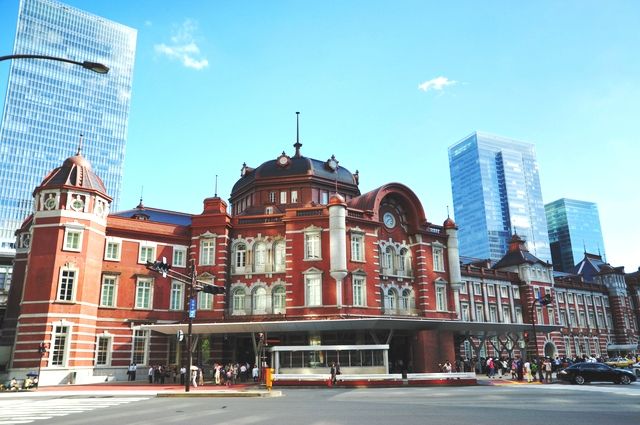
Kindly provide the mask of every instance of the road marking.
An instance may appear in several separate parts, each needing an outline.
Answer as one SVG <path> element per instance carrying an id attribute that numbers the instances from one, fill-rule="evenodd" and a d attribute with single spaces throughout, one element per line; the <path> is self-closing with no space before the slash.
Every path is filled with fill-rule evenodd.
<path id="1" fill-rule="evenodd" d="M 83 412 L 135 402 L 149 399 L 149 397 L 107 397 L 103 398 L 95 397 L 87 398 L 81 397 L 73 398 L 55 398 L 44 400 L 22 399 L 24 400 L 0 400 L 0 425 L 17 424 L 25 424 L 40 420 L 69 415 L 75 413 Z"/>

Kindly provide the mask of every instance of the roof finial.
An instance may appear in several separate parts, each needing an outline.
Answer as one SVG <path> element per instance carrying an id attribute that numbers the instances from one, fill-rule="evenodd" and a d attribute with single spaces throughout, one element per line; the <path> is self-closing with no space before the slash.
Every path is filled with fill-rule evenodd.
<path id="1" fill-rule="evenodd" d="M 451 218 L 450 217 L 449 205 L 446 205 L 447 213 L 447 218 Z"/>
<path id="2" fill-rule="evenodd" d="M 583 238 L 583 245 L 584 253 L 586 254 L 587 252 L 585 240 Z"/>
<path id="3" fill-rule="evenodd" d="M 81 132 L 78 147 L 78 149 L 76 155 L 76 156 L 80 156 L 81 154 L 82 147 L 83 141 L 83 135 Z"/>
<path id="4" fill-rule="evenodd" d="M 143 200 L 143 194 L 144 186 L 141 186 L 141 190 L 140 199 L 138 206 L 135 208 L 140 209 L 144 209 Z"/>
<path id="5" fill-rule="evenodd" d="M 295 158 L 300 158 L 301 154 L 300 153 L 300 147 L 303 145 L 300 143 L 299 136 L 299 116 L 300 112 L 296 112 L 296 143 L 294 144 L 295 150 L 296 148 L 295 154 Z"/>
<path id="6" fill-rule="evenodd" d="M 218 176 L 216 173 L 215 178 L 215 182 L 214 197 L 218 198 L 217 192 L 218 180 Z"/>

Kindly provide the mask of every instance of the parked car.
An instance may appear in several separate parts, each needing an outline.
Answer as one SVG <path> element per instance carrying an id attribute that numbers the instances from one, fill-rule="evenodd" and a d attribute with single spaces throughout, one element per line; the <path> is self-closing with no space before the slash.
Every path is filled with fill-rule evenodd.
<path id="1" fill-rule="evenodd" d="M 638 378 L 639 376 L 640 378 L 640 362 L 636 363 L 634 363 L 631 367 L 634 372 Z"/>
<path id="2" fill-rule="evenodd" d="M 630 367 L 634 362 L 634 360 L 626 358 L 627 357 L 614 357 L 604 362 L 608 365 L 614 367 L 622 367 L 620 368 Z"/>
<path id="3" fill-rule="evenodd" d="M 637 379 L 635 374 L 629 370 L 615 368 L 603 363 L 598 363 L 583 362 L 576 363 L 569 367 L 560 371 L 557 375 L 558 379 L 574 383 L 580 385 L 590 382 L 609 382 L 625 384 L 629 384 Z"/>

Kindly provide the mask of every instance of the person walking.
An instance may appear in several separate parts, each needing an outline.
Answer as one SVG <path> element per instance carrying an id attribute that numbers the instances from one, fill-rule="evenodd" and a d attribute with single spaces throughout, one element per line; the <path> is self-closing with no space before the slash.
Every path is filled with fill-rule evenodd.
<path id="1" fill-rule="evenodd" d="M 151 384 L 153 383 L 154 375 L 154 367 L 152 366 L 150 366 L 148 372 L 148 378 L 149 384 Z"/>
<path id="2" fill-rule="evenodd" d="M 336 384 L 337 382 L 337 368 L 335 363 L 332 363 L 330 369 L 330 376 L 331 384 L 332 386 Z"/>
<path id="3" fill-rule="evenodd" d="M 545 376 L 544 379 L 545 383 L 552 383 L 552 370 L 553 366 L 552 365 L 550 357 L 546 357 L 543 363 L 543 368 Z"/>
<path id="4" fill-rule="evenodd" d="M 181 385 L 185 385 L 186 372 L 186 368 L 183 364 L 180 369 L 180 383 Z"/>

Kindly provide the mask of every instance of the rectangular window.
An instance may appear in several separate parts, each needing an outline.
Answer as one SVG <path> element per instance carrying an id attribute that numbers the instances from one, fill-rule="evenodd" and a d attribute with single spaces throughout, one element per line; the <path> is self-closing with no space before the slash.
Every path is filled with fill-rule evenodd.
<path id="1" fill-rule="evenodd" d="M 592 301 L 592 297 L 588 295 L 587 296 L 586 294 L 585 299 L 587 305 L 591 305 L 593 304 Z"/>
<path id="2" fill-rule="evenodd" d="M 213 307 L 213 298 L 214 298 L 213 294 L 206 293 L 202 292 L 198 292 L 198 309 L 203 310 L 211 310 Z"/>
<path id="3" fill-rule="evenodd" d="M 541 297 L 540 288 L 536 286 L 532 289 L 534 289 L 534 298 L 536 299 L 540 299 Z"/>
<path id="4" fill-rule="evenodd" d="M 64 250 L 71 251 L 77 251 L 77 252 L 81 251 L 82 235 L 82 230 L 74 230 L 67 228 L 65 232 Z"/>
<path id="5" fill-rule="evenodd" d="M 515 287 L 513 290 L 513 298 L 516 299 L 520 299 L 520 291 L 518 287 Z"/>
<path id="6" fill-rule="evenodd" d="M 562 292 L 556 292 L 556 296 L 558 301 L 564 303 L 564 293 Z"/>
<path id="7" fill-rule="evenodd" d="M 571 293 L 567 293 L 567 302 L 571 304 L 575 303 L 574 302 L 574 295 Z"/>
<path id="8" fill-rule="evenodd" d="M 109 364 L 109 354 L 110 338 L 107 336 L 98 336 L 96 346 L 96 366 L 105 366 Z"/>
<path id="9" fill-rule="evenodd" d="M 291 193 L 291 203 L 297 203 L 298 201 L 298 191 L 296 190 L 292 190 Z"/>
<path id="10" fill-rule="evenodd" d="M 522 311 L 521 307 L 515 307 L 516 324 L 517 323 L 523 323 L 523 320 Z"/>
<path id="11" fill-rule="evenodd" d="M 76 274 L 76 270 L 62 269 L 60 278 L 58 294 L 57 301 L 73 301 L 74 297 L 74 293 Z"/>
<path id="12" fill-rule="evenodd" d="M 508 287 L 506 286 L 500 286 L 500 294 L 501 298 L 506 299 L 508 298 Z"/>
<path id="13" fill-rule="evenodd" d="M 184 310 L 184 284 L 180 282 L 176 281 L 172 281 L 171 286 L 170 301 L 169 310 Z"/>
<path id="14" fill-rule="evenodd" d="M 461 305 L 461 320 L 464 321 L 470 321 L 470 314 L 469 305 L 464 303 L 462 304 Z"/>
<path id="15" fill-rule="evenodd" d="M 442 285 L 436 285 L 436 310 L 439 311 L 447 311 L 446 286 Z"/>
<path id="16" fill-rule="evenodd" d="M 105 260 L 116 261 L 120 261 L 121 251 L 121 242 L 119 241 L 107 240 L 105 250 Z"/>
<path id="17" fill-rule="evenodd" d="M 462 294 L 466 294 L 468 293 L 467 288 L 467 282 L 462 282 L 462 284 L 459 290 L 459 293 Z"/>
<path id="18" fill-rule="evenodd" d="M 365 280 L 364 276 L 358 276 L 354 275 L 352 281 L 353 279 L 353 306 L 366 306 L 365 299 L 366 290 L 365 287 Z"/>
<path id="19" fill-rule="evenodd" d="M 51 347 L 51 366 L 66 366 L 66 359 L 67 343 L 69 336 L 69 326 L 56 325 L 54 328 L 53 343 Z"/>
<path id="20" fill-rule="evenodd" d="M 510 315 L 511 311 L 509 306 L 503 306 L 503 319 L 504 323 L 510 323 L 512 322 L 511 317 Z"/>
<path id="21" fill-rule="evenodd" d="M 579 314 L 579 323 L 580 327 L 585 327 L 586 323 L 586 315 L 584 311 L 580 311 Z"/>
<path id="22" fill-rule="evenodd" d="M 536 307 L 536 319 L 538 324 L 542 324 L 544 323 L 542 309 L 541 307 Z"/>
<path id="23" fill-rule="evenodd" d="M 352 261 L 356 261 L 360 262 L 364 261 L 364 235 L 360 234 L 355 234 L 355 233 L 351 235 L 351 257 Z"/>
<path id="24" fill-rule="evenodd" d="M 132 362 L 137 364 L 138 366 L 147 364 L 147 351 L 149 335 L 149 330 L 135 330 L 133 340 L 133 351 Z"/>
<path id="25" fill-rule="evenodd" d="M 439 247 L 433 247 L 432 249 L 433 261 L 433 265 L 434 271 L 439 272 L 443 272 L 445 271 L 444 266 L 444 262 L 443 249 Z"/>
<path id="26" fill-rule="evenodd" d="M 286 204 L 287 202 L 287 192 L 285 191 L 281 191 L 280 194 L 280 203 L 282 204 Z"/>
<path id="27" fill-rule="evenodd" d="M 203 239 L 200 243 L 200 265 L 214 265 L 215 251 L 215 239 Z"/>
<path id="28" fill-rule="evenodd" d="M 321 287 L 321 274 L 306 274 L 305 277 L 306 301 L 306 306 L 322 306 Z"/>
<path id="29" fill-rule="evenodd" d="M 136 290 L 135 309 L 152 309 L 152 280 L 147 278 L 139 278 L 136 284 Z"/>
<path id="30" fill-rule="evenodd" d="M 321 259 L 321 250 L 320 248 L 321 244 L 320 233 L 314 233 L 305 233 L 305 259 L 310 259 L 314 260 Z"/>
<path id="31" fill-rule="evenodd" d="M 576 294 L 577 303 L 579 304 L 583 304 L 583 298 L 582 294 L 578 294 L 577 296 Z"/>
<path id="32" fill-rule="evenodd" d="M 550 325 L 555 325 L 555 316 L 554 309 L 552 308 L 548 308 L 547 311 Z"/>
<path id="33" fill-rule="evenodd" d="M 489 307 L 489 311 L 490 321 L 493 322 L 498 322 L 497 311 L 497 306 L 495 305 L 490 305 Z"/>
<path id="34" fill-rule="evenodd" d="M 100 302 L 100 307 L 116 307 L 116 291 L 117 277 L 110 275 L 104 275 L 102 279 L 101 291 Z"/>
<path id="35" fill-rule="evenodd" d="M 328 191 L 322 191 L 320 195 L 321 195 L 320 203 L 323 205 L 329 204 L 328 203 L 329 195 Z"/>
<path id="36" fill-rule="evenodd" d="M 154 245 L 145 244 L 140 242 L 139 249 L 139 255 L 138 264 L 145 264 L 148 262 L 153 262 L 156 260 L 156 256 L 155 252 L 156 248 Z"/>
<path id="37" fill-rule="evenodd" d="M 571 310 L 569 313 L 569 321 L 570 327 L 575 327 L 577 326 L 576 315 L 575 311 Z"/>
<path id="38" fill-rule="evenodd" d="M 184 247 L 174 247 L 173 250 L 173 256 L 172 267 L 186 267 L 186 248 Z"/>
<path id="39" fill-rule="evenodd" d="M 276 201 L 276 193 L 275 191 L 271 191 L 270 193 L 269 191 L 269 202 L 271 203 L 275 203 Z"/>
<path id="40" fill-rule="evenodd" d="M 478 282 L 474 282 L 474 294 L 477 295 L 482 295 L 482 291 L 481 284 Z"/>
<path id="41" fill-rule="evenodd" d="M 476 305 L 476 321 L 479 322 L 484 322 L 484 317 L 483 306 L 481 305 Z"/>
<path id="42" fill-rule="evenodd" d="M 487 285 L 488 296 L 495 297 L 496 293 L 495 288 L 495 286 L 491 284 L 489 285 Z"/>

